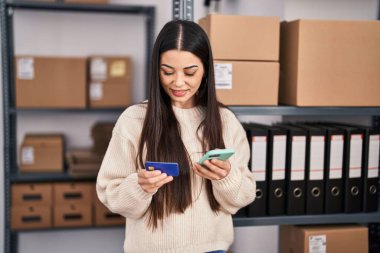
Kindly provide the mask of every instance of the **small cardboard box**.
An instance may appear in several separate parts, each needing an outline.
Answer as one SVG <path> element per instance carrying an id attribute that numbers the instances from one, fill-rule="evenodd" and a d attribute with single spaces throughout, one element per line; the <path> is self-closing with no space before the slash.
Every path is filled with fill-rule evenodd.
<path id="1" fill-rule="evenodd" d="M 11 206 L 11 229 L 31 229 L 44 228 L 48 228 L 52 227 L 52 210 L 51 206 L 47 205 L 28 205 L 24 206 Z"/>
<path id="2" fill-rule="evenodd" d="M 47 205 L 49 206 L 53 204 L 52 197 L 52 185 L 49 183 L 38 183 L 34 184 L 12 184 L 12 206 L 39 205 Z"/>
<path id="3" fill-rule="evenodd" d="M 126 219 L 122 216 L 118 214 L 113 213 L 97 199 L 96 198 L 94 207 L 95 215 L 95 225 L 98 226 L 111 226 L 124 225 L 126 221 Z"/>
<path id="4" fill-rule="evenodd" d="M 86 95 L 87 91 L 86 78 L 86 58 L 80 58 L 46 57 L 28 56 L 17 56 L 15 66 L 16 106 L 20 108 L 86 108 Z"/>
<path id="5" fill-rule="evenodd" d="M 102 162 L 103 156 L 94 153 L 89 150 L 74 150 L 67 153 L 67 158 L 69 174 L 73 176 L 74 177 L 96 177 L 100 168 Z"/>
<path id="6" fill-rule="evenodd" d="M 239 61 L 220 61 L 218 60 L 214 62 L 216 89 L 218 100 L 226 105 L 278 105 L 278 93 L 279 71 L 279 63 L 275 62 L 261 62 Z"/>
<path id="7" fill-rule="evenodd" d="M 131 84 L 130 82 L 122 83 L 111 83 L 107 81 L 98 81 L 94 82 L 94 81 L 89 84 L 89 106 L 92 108 L 125 108 L 132 104 L 132 97 Z"/>
<path id="8" fill-rule="evenodd" d="M 91 205 L 93 202 L 93 188 L 91 183 L 56 183 L 53 185 L 54 197 L 54 201 L 55 205 L 59 205 L 80 204 L 86 204 Z"/>
<path id="9" fill-rule="evenodd" d="M 317 252 L 324 253 L 322 252 L 345 253 L 355 253 L 368 252 L 368 228 L 360 225 L 318 225 L 314 226 L 280 226 L 280 253 L 302 253 Z"/>
<path id="10" fill-rule="evenodd" d="M 20 153 L 20 161 L 19 168 L 20 172 L 62 172 L 64 168 L 64 139 L 63 135 L 59 134 L 27 134 L 24 139 L 21 146 Z"/>
<path id="11" fill-rule="evenodd" d="M 298 20 L 290 22 L 284 22 L 281 26 L 281 55 L 280 103 L 301 106 L 380 106 L 380 81 L 380 21 L 339 21 L 317 20 Z"/>
<path id="12" fill-rule="evenodd" d="M 129 106 L 132 102 L 132 86 L 131 82 L 132 78 L 132 73 L 131 60 L 129 57 L 101 56 L 93 56 L 89 58 L 89 75 L 90 79 L 89 88 L 89 106 L 92 108 L 123 108 Z"/>
<path id="13" fill-rule="evenodd" d="M 73 227 L 92 226 L 92 208 L 91 204 L 69 204 L 67 205 L 56 205 L 53 207 L 54 211 L 54 227 Z"/>
<path id="14" fill-rule="evenodd" d="M 221 60 L 234 60 L 267 61 L 279 61 L 279 47 L 280 25 L 279 17 L 267 17 L 245 16 L 236 16 L 213 14 L 211 14 L 199 20 L 199 25 L 205 30 L 208 35 L 211 45 L 214 59 Z"/>

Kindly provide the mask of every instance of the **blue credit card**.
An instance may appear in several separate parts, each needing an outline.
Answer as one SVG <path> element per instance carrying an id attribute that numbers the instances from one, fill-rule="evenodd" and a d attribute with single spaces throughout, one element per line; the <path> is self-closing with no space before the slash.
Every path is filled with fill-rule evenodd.
<path id="1" fill-rule="evenodd" d="M 165 173 L 169 176 L 178 176 L 179 174 L 179 168 L 178 163 L 159 162 L 154 162 L 146 161 L 145 164 L 145 169 L 149 171 L 159 170 L 163 173 Z"/>

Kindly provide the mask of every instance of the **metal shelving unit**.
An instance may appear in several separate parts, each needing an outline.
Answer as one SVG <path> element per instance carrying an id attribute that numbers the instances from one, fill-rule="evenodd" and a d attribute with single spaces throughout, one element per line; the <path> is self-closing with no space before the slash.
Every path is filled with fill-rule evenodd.
<path id="1" fill-rule="evenodd" d="M 12 183 L 21 182 L 67 181 L 83 181 L 90 180 L 94 181 L 94 178 L 73 178 L 65 172 L 60 174 L 18 174 L 16 156 L 17 149 L 16 138 L 17 116 L 24 114 L 57 113 L 121 113 L 123 109 L 82 109 L 78 110 L 70 109 L 19 109 L 15 107 L 14 72 L 14 46 L 13 23 L 14 11 L 21 10 L 59 12 L 66 11 L 64 12 L 122 15 L 139 15 L 145 17 L 146 42 L 146 76 L 148 79 L 149 67 L 148 69 L 153 44 L 155 13 L 155 7 L 151 6 L 126 5 L 106 4 L 68 4 L 64 3 L 60 0 L 56 2 L 41 2 L 0 0 L 1 36 L 2 64 L 3 97 L 4 129 L 4 170 L 5 228 L 4 235 L 5 233 L 4 253 L 17 252 L 18 240 L 18 231 L 11 231 L 10 224 L 11 217 L 10 208 L 11 204 L 10 197 Z"/>
<path id="2" fill-rule="evenodd" d="M 148 65 L 153 38 L 155 11 L 154 7 L 146 6 L 104 5 L 68 4 L 60 3 L 51 3 L 15 2 L 0 0 L 1 35 L 2 49 L 3 96 L 4 124 L 4 170 L 5 182 L 4 186 L 5 202 L 5 253 L 17 252 L 17 243 L 18 231 L 10 231 L 10 189 L 11 183 L 30 182 L 93 180 L 95 178 L 73 178 L 66 173 L 50 174 L 43 173 L 35 174 L 19 174 L 17 170 L 16 155 L 16 123 L 17 115 L 27 114 L 54 113 L 121 113 L 122 109 L 19 109 L 15 107 L 13 71 L 14 62 L 13 33 L 13 11 L 20 9 L 51 11 L 59 11 L 137 15 L 143 15 L 147 17 L 146 21 L 147 55 L 146 61 Z M 294 116 L 374 116 L 374 126 L 380 127 L 380 107 L 306 107 L 284 106 L 231 106 L 230 109 L 237 115 L 271 115 Z M 322 215 L 284 216 L 260 217 L 233 217 L 234 226 L 260 226 L 269 225 L 302 224 L 357 223 L 373 223 L 375 228 L 379 229 L 380 217 L 380 211 L 372 213 L 366 213 Z M 173 19 L 193 20 L 193 0 L 173 0 Z M 25 233 L 34 231 L 21 231 Z M 82 229 L 93 229 L 91 227 Z M 59 231 L 62 229 L 53 229 Z"/>

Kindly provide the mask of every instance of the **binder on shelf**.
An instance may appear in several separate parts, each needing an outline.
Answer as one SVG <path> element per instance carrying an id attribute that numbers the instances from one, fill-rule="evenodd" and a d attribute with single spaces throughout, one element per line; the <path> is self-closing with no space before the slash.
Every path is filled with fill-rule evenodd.
<path id="1" fill-rule="evenodd" d="M 324 182 L 324 167 L 326 139 L 326 131 L 320 128 L 304 124 L 297 124 L 294 126 L 300 127 L 307 130 L 306 151 L 306 169 L 305 173 L 306 179 L 306 206 L 305 208 L 306 214 L 322 214 L 324 211 L 324 197 L 325 191 Z"/>
<path id="2" fill-rule="evenodd" d="M 344 125 L 351 127 L 355 127 L 360 129 L 364 132 L 363 141 L 362 163 L 363 173 L 363 211 L 368 212 L 373 212 L 378 210 L 378 194 L 379 186 L 378 182 L 379 178 L 379 165 L 380 149 L 379 151 L 380 143 L 380 129 L 376 129 L 371 127 L 354 124 L 349 124 L 345 123 Z"/>
<path id="3" fill-rule="evenodd" d="M 268 145 L 268 128 L 258 126 L 258 125 L 251 124 L 244 126 L 246 130 L 248 140 L 250 145 L 251 153 L 249 167 L 255 177 L 256 183 L 256 198 L 254 202 L 248 206 L 248 215 L 251 217 L 266 216 L 267 212 L 267 167 Z"/>
<path id="4" fill-rule="evenodd" d="M 326 123 L 341 129 L 345 130 L 344 143 L 344 164 L 343 168 L 344 188 L 344 212 L 348 213 L 352 213 L 359 212 L 363 211 L 363 166 L 362 162 L 363 154 L 363 144 L 364 130 L 357 127 L 345 125 L 337 123 Z"/>
<path id="5" fill-rule="evenodd" d="M 364 173 L 363 202 L 363 210 L 366 212 L 373 212 L 378 211 L 379 173 L 380 141 L 380 130 L 372 128 L 364 128 L 365 133 L 364 136 L 364 154 L 365 154 L 363 163 Z"/>
<path id="6" fill-rule="evenodd" d="M 285 167 L 286 183 L 286 202 L 285 204 L 286 214 L 291 215 L 300 215 L 305 214 L 305 169 L 306 147 L 306 141 L 307 131 L 303 129 L 286 124 L 280 124 L 275 125 L 282 128 L 287 131 L 286 165 Z"/>
<path id="7" fill-rule="evenodd" d="M 324 186 L 325 190 L 324 203 L 324 213 L 330 214 L 343 212 L 343 196 L 344 192 L 343 185 L 343 170 L 344 138 L 344 130 L 320 124 L 310 124 L 325 131 L 326 131 L 325 145 L 324 174 Z"/>
<path id="8" fill-rule="evenodd" d="M 272 216 L 281 215 L 285 214 L 285 174 L 286 152 L 286 140 L 287 142 L 286 130 L 279 128 L 256 123 L 254 124 L 249 124 L 256 127 L 260 127 L 268 131 L 267 146 L 267 160 L 266 164 L 267 168 L 267 199 L 266 197 L 267 205 L 267 212 L 268 216 Z"/>

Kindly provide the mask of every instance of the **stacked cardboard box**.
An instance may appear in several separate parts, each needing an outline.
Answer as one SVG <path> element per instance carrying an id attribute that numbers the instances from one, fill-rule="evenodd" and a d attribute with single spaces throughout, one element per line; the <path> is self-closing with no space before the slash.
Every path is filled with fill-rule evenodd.
<path id="1" fill-rule="evenodd" d="M 380 46 L 380 21 L 338 21 L 316 20 L 299 20 L 290 22 L 284 22 L 281 26 L 281 69 L 280 102 L 285 104 L 301 106 L 380 106 Z"/>
<path id="2" fill-rule="evenodd" d="M 118 214 L 112 213 L 107 207 L 103 205 L 98 198 L 96 191 L 96 187 L 94 186 L 93 190 L 94 194 L 94 222 L 95 226 L 114 226 L 121 225 L 125 224 L 126 221 L 124 217 Z"/>
<path id="3" fill-rule="evenodd" d="M 102 162 L 103 156 L 95 153 L 90 150 L 74 150 L 67 153 L 68 171 L 71 176 L 76 177 L 89 177 L 93 178 L 97 175 L 100 168 Z"/>
<path id="4" fill-rule="evenodd" d="M 89 103 L 90 107 L 95 108 L 103 107 L 110 108 L 121 108 L 129 106 L 131 103 L 132 94 L 131 83 L 132 78 L 131 71 L 131 62 L 130 58 L 126 57 L 94 56 L 89 58 L 89 77 L 90 81 L 89 88 Z"/>
<path id="5" fill-rule="evenodd" d="M 318 225 L 310 226 L 307 225 L 303 226 L 280 226 L 280 253 L 297 253 L 320 252 L 351 253 L 368 252 L 368 228 L 360 225 Z"/>
<path id="6" fill-rule="evenodd" d="M 24 139 L 21 146 L 20 153 L 20 158 L 19 171 L 23 173 L 24 172 L 63 172 L 64 166 L 64 139 L 63 135 L 59 134 L 27 134 Z"/>
<path id="7" fill-rule="evenodd" d="M 278 17 L 229 16 L 216 14 L 212 14 L 198 21 L 208 35 L 212 49 L 214 61 L 216 86 L 218 99 L 223 103 L 227 105 L 277 105 L 278 101 L 279 62 L 279 34 L 280 22 Z"/>
<path id="8" fill-rule="evenodd" d="M 53 223 L 54 227 L 69 227 L 92 226 L 92 214 L 93 192 L 93 187 L 91 183 L 56 183 L 53 185 L 54 191 L 54 216 Z"/>
<path id="9" fill-rule="evenodd" d="M 113 122 L 97 122 L 92 128 L 91 132 L 91 136 L 93 140 L 93 146 L 92 150 L 94 154 L 104 155 L 108 147 L 108 145 L 112 135 L 112 131 L 115 123 Z"/>
<path id="10" fill-rule="evenodd" d="M 25 229 L 44 228 L 48 228 L 52 227 L 52 185 L 47 183 L 42 183 L 38 184 L 18 184 L 12 185 L 12 205 L 11 210 L 12 216 L 11 225 L 12 229 Z"/>
<path id="11" fill-rule="evenodd" d="M 80 58 L 46 57 L 28 56 L 16 56 L 15 73 L 16 106 L 20 108 L 86 108 L 86 58 Z"/>

